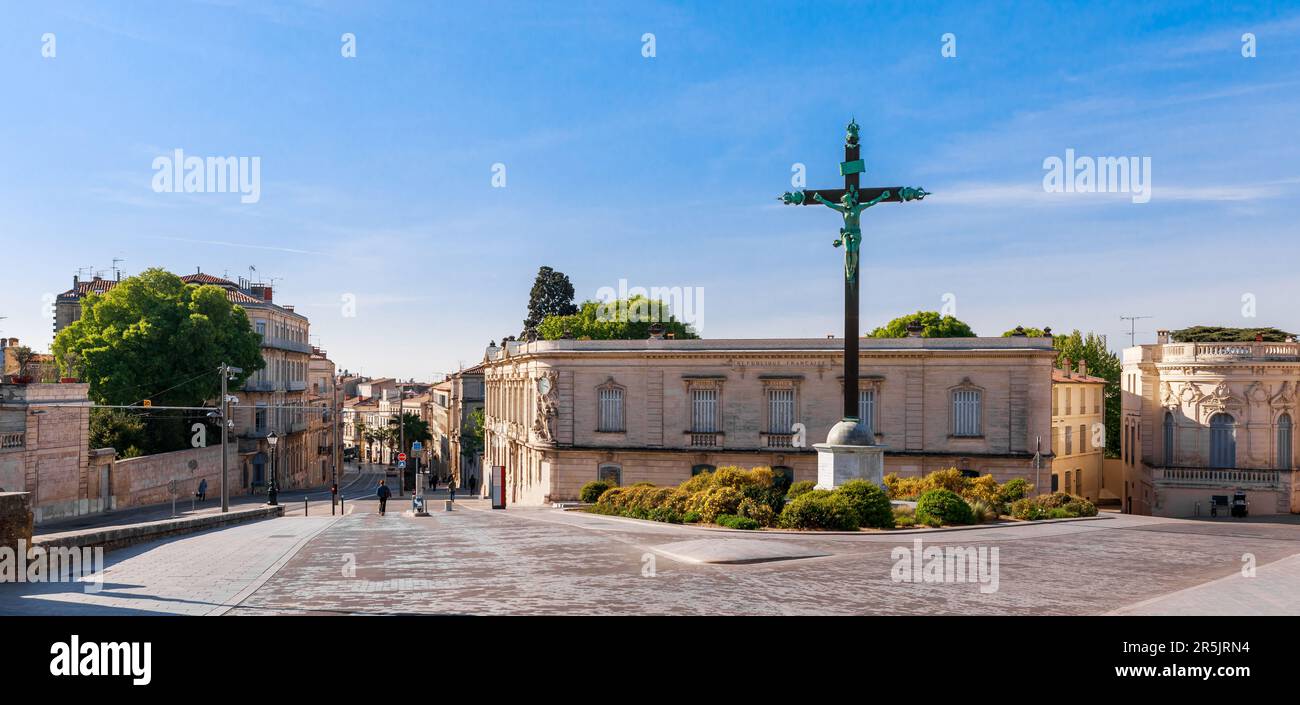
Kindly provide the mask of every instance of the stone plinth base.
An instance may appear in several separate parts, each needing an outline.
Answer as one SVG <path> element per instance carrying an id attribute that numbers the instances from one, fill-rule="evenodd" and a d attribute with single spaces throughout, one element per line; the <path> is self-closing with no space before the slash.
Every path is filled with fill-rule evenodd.
<path id="1" fill-rule="evenodd" d="M 843 445 L 824 443 L 813 445 L 818 453 L 818 479 L 816 487 L 820 489 L 833 489 L 842 485 L 851 480 L 861 479 L 883 487 L 883 454 L 886 447 L 879 445 Z"/>

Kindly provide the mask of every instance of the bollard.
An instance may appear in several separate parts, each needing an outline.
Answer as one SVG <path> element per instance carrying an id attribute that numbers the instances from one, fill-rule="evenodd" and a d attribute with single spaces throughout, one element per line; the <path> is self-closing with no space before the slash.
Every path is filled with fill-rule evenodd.
<path id="1" fill-rule="evenodd" d="M 309 508 L 308 504 L 309 500 L 307 497 L 304 497 L 304 516 L 309 516 Z"/>

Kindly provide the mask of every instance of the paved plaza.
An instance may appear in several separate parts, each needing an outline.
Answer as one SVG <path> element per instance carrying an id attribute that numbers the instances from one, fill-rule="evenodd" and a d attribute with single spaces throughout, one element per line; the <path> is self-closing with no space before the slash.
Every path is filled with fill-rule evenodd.
<path id="1" fill-rule="evenodd" d="M 89 595 L 80 584 L 0 585 L 0 613 L 7 614 L 623 614 L 1300 614 L 1300 527 L 1289 516 L 1243 522 L 1174 520 L 1106 513 L 1094 520 L 938 532 L 846 535 L 739 533 L 633 521 L 544 508 L 489 509 L 481 500 L 458 501 L 456 511 L 442 512 L 439 500 L 428 518 L 402 515 L 409 503 L 394 497 L 382 518 L 373 499 L 351 501 L 347 516 L 288 516 L 137 546 L 108 554 L 102 592 Z M 983 592 L 978 583 L 899 583 L 891 575 L 894 548 L 912 548 L 917 537 L 928 547 L 998 548 L 997 591 Z M 1242 577 L 1243 555 L 1258 565 L 1256 577 Z"/>

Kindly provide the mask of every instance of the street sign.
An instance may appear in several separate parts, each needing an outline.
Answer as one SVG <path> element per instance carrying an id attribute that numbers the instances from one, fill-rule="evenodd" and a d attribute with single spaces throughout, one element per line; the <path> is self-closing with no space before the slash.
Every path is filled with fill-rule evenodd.
<path id="1" fill-rule="evenodd" d="M 422 449 L 422 443 L 419 441 L 413 441 L 411 448 L 412 452 L 420 452 Z"/>
<path id="2" fill-rule="evenodd" d="M 399 453 L 398 458 L 398 460 L 403 462 L 407 460 L 407 454 L 403 452 L 404 453 Z"/>
<path id="3" fill-rule="evenodd" d="M 152 405 L 152 403 L 150 399 L 146 399 L 142 400 L 142 406 L 146 408 L 150 408 Z"/>
<path id="4" fill-rule="evenodd" d="M 398 469 L 405 469 L 406 467 L 406 461 L 402 460 L 398 462 Z"/>

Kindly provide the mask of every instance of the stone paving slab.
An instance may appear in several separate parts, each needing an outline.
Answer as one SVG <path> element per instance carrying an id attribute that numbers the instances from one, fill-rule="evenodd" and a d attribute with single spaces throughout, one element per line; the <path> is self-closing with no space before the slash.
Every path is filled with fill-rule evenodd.
<path id="1" fill-rule="evenodd" d="M 653 546 L 654 551 L 674 559 L 691 563 L 734 564 L 747 564 L 825 556 L 826 554 L 793 543 L 755 539 L 696 539 Z"/>
<path id="2" fill-rule="evenodd" d="M 279 518 L 141 544 L 106 555 L 101 592 L 88 594 L 85 582 L 0 584 L 0 614 L 111 615 L 169 614 L 201 615 L 222 613 L 271 576 L 287 557 L 335 520 L 328 517 Z"/>
<path id="3" fill-rule="evenodd" d="M 1300 553 L 1292 556 L 1257 567 L 1253 577 L 1247 577 L 1240 572 L 1200 585 L 1148 600 L 1110 612 L 1115 615 L 1177 615 L 1190 614 L 1216 616 L 1300 616 Z"/>

